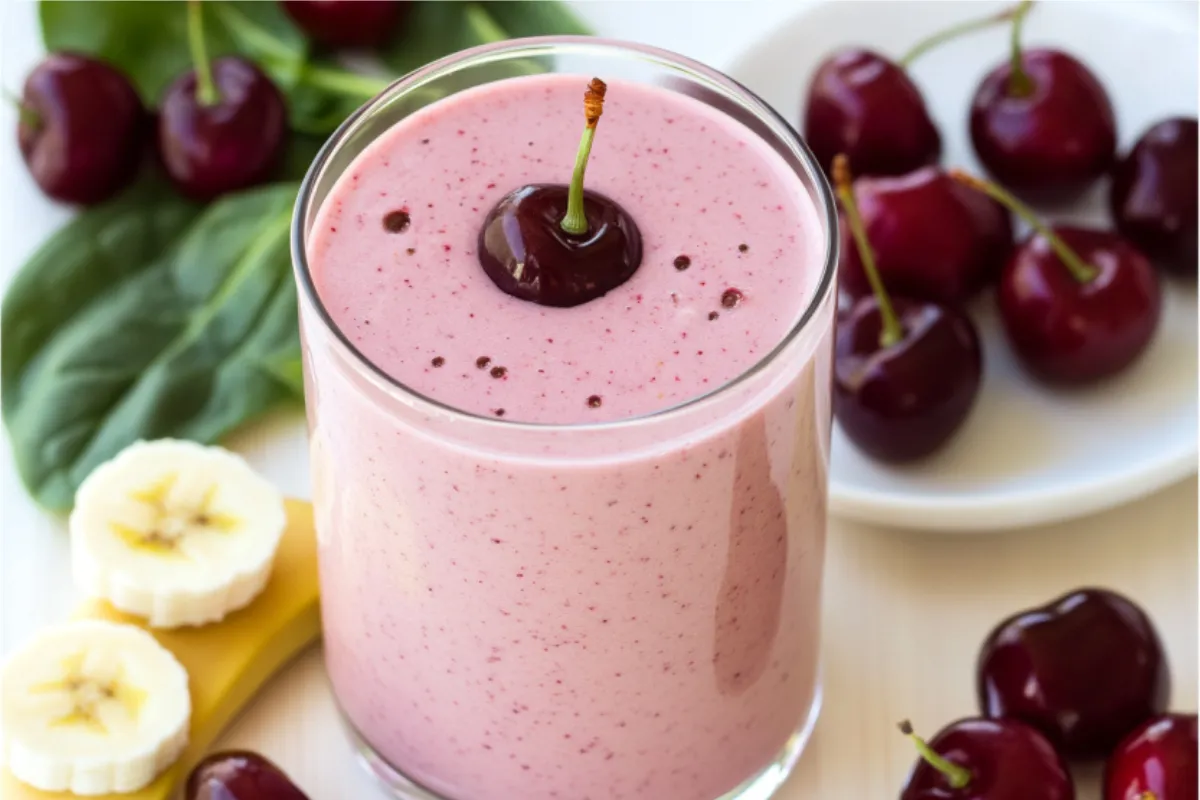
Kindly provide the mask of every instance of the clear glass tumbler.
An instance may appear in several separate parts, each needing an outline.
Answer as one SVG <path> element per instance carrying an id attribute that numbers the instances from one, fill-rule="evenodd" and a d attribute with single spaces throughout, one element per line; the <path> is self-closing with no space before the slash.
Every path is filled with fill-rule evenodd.
<path id="1" fill-rule="evenodd" d="M 299 296 L 327 664 L 335 696 L 367 762 L 397 797 L 445 800 L 654 798 L 660 800 L 767 797 L 788 777 L 815 721 L 820 697 L 818 653 L 830 424 L 830 376 L 837 243 L 834 199 L 815 161 L 794 130 L 755 95 L 719 72 L 663 50 L 590 38 L 565 37 L 509 41 L 453 55 L 402 78 L 349 119 L 321 151 L 303 184 L 294 217 L 292 246 Z M 321 304 L 306 258 L 308 235 L 317 210 L 357 154 L 399 119 L 440 98 L 530 68 L 648 83 L 693 96 L 740 121 L 780 153 L 817 209 L 824 243 L 817 288 L 778 347 L 744 374 L 700 398 L 645 416 L 597 424 L 547 425 L 481 417 L 445 406 L 394 381 L 357 351 Z M 654 536 L 624 536 L 647 519 L 652 507 Z M 470 490 L 475 507 L 465 519 L 460 491 Z"/>

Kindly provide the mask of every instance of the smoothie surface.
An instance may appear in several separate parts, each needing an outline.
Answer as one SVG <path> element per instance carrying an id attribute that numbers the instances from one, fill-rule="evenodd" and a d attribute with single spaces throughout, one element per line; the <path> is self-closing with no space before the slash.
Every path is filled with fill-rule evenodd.
<path id="1" fill-rule="evenodd" d="M 559 74 L 507 79 L 460 93 L 403 119 L 370 145 L 340 178 L 316 216 L 307 249 L 318 294 L 335 323 L 363 355 L 404 386 L 460 410 L 509 420 L 548 423 L 600 422 L 649 414 L 709 393 L 743 373 L 771 351 L 794 325 L 817 288 L 825 250 L 816 209 L 799 180 L 775 152 L 744 126 L 693 99 L 668 90 L 611 80 L 584 185 L 617 201 L 633 216 L 643 236 L 644 260 L 632 279 L 600 298 L 573 308 L 549 308 L 511 297 L 495 287 L 477 259 L 477 240 L 484 218 L 501 197 L 525 183 L 568 183 L 584 121 L 582 99 L 589 77 Z M 405 226 L 383 223 L 396 210 L 408 214 Z M 721 303 L 729 288 L 741 293 L 734 308 Z"/>

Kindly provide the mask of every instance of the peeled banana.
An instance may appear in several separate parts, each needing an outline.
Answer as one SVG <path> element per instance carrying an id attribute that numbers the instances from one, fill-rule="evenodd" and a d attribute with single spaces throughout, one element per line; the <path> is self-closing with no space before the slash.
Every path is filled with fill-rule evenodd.
<path id="1" fill-rule="evenodd" d="M 315 536 L 310 504 L 291 500 L 285 502 L 286 522 L 268 582 L 252 604 L 218 622 L 207 626 L 170 629 L 149 628 L 146 619 L 116 610 L 107 600 L 90 600 L 78 611 L 77 618 L 141 627 L 185 669 L 188 675 L 191 714 L 187 745 L 181 756 L 149 785 L 129 793 L 98 796 L 103 800 L 171 800 L 191 769 L 204 755 L 225 726 L 274 673 L 317 639 L 320 631 Z M 38 790 L 18 780 L 7 767 L 0 771 L 0 796 L 5 800 L 68 800 L 79 795 Z M 115 681 L 101 686 L 111 686 L 115 700 L 120 690 L 131 687 L 135 692 L 157 690 L 157 684 L 141 686 L 138 681 Z M 61 682 L 69 673 L 60 662 L 58 671 L 43 678 L 47 683 Z M 135 698 L 125 693 L 118 702 L 135 704 Z M 112 677 L 102 672 L 100 677 L 107 680 Z"/>
<path id="2" fill-rule="evenodd" d="M 121 611 L 145 617 L 152 627 L 165 628 L 212 623 L 253 601 L 270 576 L 275 552 L 286 521 L 281 493 L 236 454 L 222 448 L 178 440 L 139 441 L 95 469 L 80 486 L 69 522 L 74 583 L 87 596 L 104 598 Z"/>

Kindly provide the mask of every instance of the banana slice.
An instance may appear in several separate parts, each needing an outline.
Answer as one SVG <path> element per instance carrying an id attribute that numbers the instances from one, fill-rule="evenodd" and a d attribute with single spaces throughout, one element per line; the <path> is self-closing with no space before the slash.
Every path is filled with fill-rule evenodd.
<path id="1" fill-rule="evenodd" d="M 90 795 L 135 791 L 145 786 L 180 756 L 187 744 L 191 708 L 187 673 L 180 663 L 147 632 L 134 626 L 97 621 L 79 621 L 43 632 L 15 653 L 4 667 L 0 717 L 4 733 L 3 755 L 10 771 L 19 780 L 43 791 Z"/>
<path id="2" fill-rule="evenodd" d="M 170 628 L 214 622 L 247 605 L 264 589 L 286 521 L 283 496 L 237 455 L 218 447 L 208 447 L 192 442 L 165 439 L 134 444 L 97 469 L 81 484 L 70 520 L 73 573 L 80 590 L 108 600 L 117 609 L 146 618 L 152 628 Z"/>

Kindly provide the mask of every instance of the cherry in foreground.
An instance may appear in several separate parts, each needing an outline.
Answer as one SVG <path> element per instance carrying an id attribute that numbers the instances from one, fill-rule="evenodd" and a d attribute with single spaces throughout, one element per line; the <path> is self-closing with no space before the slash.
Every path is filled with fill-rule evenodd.
<path id="1" fill-rule="evenodd" d="M 858 300 L 838 322 L 835 344 L 834 383 L 834 410 L 840 426 L 857 447 L 874 458 L 890 462 L 912 461 L 930 454 L 943 445 L 963 423 L 974 404 L 981 383 L 982 358 L 977 331 L 967 317 L 957 309 L 932 302 L 889 296 L 880 276 L 855 203 L 846 158 L 838 156 L 833 167 L 836 188 L 873 294 Z"/>
<path id="2" fill-rule="evenodd" d="M 54 53 L 47 56 L 28 76 L 18 106 L 18 143 L 24 159 L 35 181 L 48 196 L 65 203 L 94 204 L 109 198 L 132 180 L 141 162 L 147 127 L 147 115 L 133 86 L 125 76 L 104 62 L 75 53 Z"/>
<path id="3" fill-rule="evenodd" d="M 190 0 L 188 21 L 195 69 L 179 77 L 168 89 L 161 106 L 158 127 L 159 153 L 168 175 L 181 192 L 194 199 L 206 200 L 269 180 L 282 154 L 287 126 L 287 112 L 283 96 L 267 76 L 252 62 L 238 57 L 224 57 L 209 63 L 204 47 L 199 1 Z"/>
<path id="4" fill-rule="evenodd" d="M 389 37 L 403 16 L 410 3 L 399 0 L 282 0 L 281 5 L 291 18 L 311 36 L 320 42 L 335 47 L 368 47 L 380 44 Z"/>
<path id="5" fill-rule="evenodd" d="M 941 152 L 941 137 L 930 116 L 921 93 L 905 70 L 916 58 L 944 41 L 1010 18 L 1016 12 L 1008 10 L 979 19 L 971 20 L 935 34 L 919 43 L 897 62 L 869 50 L 854 48 L 840 50 L 823 61 L 818 67 L 808 89 L 803 120 L 804 137 L 828 175 L 837 154 L 846 155 L 854 172 L 861 175 L 899 175 L 938 162 Z"/>
<path id="6" fill-rule="evenodd" d="M 310 800 L 275 764 L 255 753 L 244 751 L 231 751 L 212 755 L 200 762 L 189 775 L 184 796 L 185 800 Z"/>
<path id="7" fill-rule="evenodd" d="M 983 287 L 995 281 L 1013 248 L 1013 231 L 1009 211 L 993 199 L 965 187 L 937 167 L 927 167 L 899 177 L 859 177 L 854 183 L 854 195 L 882 282 L 899 295 L 949 305 L 960 305 Z M 843 224 L 839 279 L 840 287 L 854 298 L 869 294 L 871 289 L 850 233 Z"/>
<path id="8" fill-rule="evenodd" d="M 1033 728 L 1012 720 L 964 719 L 945 727 L 927 744 L 915 734 L 909 722 L 901 723 L 901 730 L 913 740 L 920 756 L 900 794 L 900 800 L 1075 800 L 1074 786 L 1066 766 L 1049 742 Z"/>
<path id="9" fill-rule="evenodd" d="M 1110 205 L 1114 221 L 1119 231 L 1162 268 L 1179 275 L 1196 277 L 1198 265 L 1197 232 L 1198 202 L 1198 127 L 1196 118 L 1177 117 L 1164 120 L 1152 126 L 1140 137 L 1131 150 L 1114 168 L 1110 193 Z"/>
<path id="10" fill-rule="evenodd" d="M 1197 714 L 1170 714 L 1154 717 L 1130 733 L 1118 746 L 1107 762 L 1104 800 L 1197 800 L 1200 777 L 1198 770 L 1198 753 Z"/>
<path id="11" fill-rule="evenodd" d="M 1066 758 L 1106 757 L 1131 730 L 1166 708 L 1170 681 L 1161 641 L 1146 614 L 1128 599 L 1108 590 L 1080 589 L 1040 607 L 1021 612 L 1001 622 L 988 636 L 979 655 L 977 682 L 980 709 L 987 717 L 1020 720 L 1041 730 Z"/>
<path id="12" fill-rule="evenodd" d="M 1020 31 L 1025 11 L 1014 16 L 1011 59 L 986 75 L 973 97 L 970 115 L 970 134 L 976 153 L 988 172 L 1000 183 L 1027 199 L 1059 204 L 1075 198 L 1109 170 L 1114 160 L 1117 139 L 1115 117 L 1111 103 L 1100 81 L 1084 64 L 1064 52 L 1047 49 L 1023 50 L 1020 45 Z"/>
<path id="13" fill-rule="evenodd" d="M 952 176 L 1009 206 L 1032 226 L 1034 233 L 1014 250 L 1001 274 L 997 296 L 1005 333 L 1019 358 L 1029 371 L 1046 382 L 1058 384 L 1085 384 L 1116 374 L 1134 362 L 1146 350 L 1158 326 L 1161 312 L 1161 293 L 1158 278 L 1149 260 L 1122 237 L 1107 231 L 1064 226 L 1048 227 L 1028 208 L 1001 187 L 954 170 Z"/>

